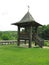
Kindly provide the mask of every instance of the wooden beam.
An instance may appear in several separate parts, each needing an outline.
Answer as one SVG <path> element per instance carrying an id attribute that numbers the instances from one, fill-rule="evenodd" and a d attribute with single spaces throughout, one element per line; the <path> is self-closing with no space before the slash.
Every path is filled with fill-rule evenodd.
<path id="1" fill-rule="evenodd" d="M 18 26 L 18 42 L 17 44 L 19 47 L 20 43 L 20 26 Z"/>
<path id="2" fill-rule="evenodd" d="M 31 48 L 32 38 L 32 27 L 33 26 L 29 27 L 29 48 Z"/>
<path id="3" fill-rule="evenodd" d="M 25 39 L 25 43 L 26 45 L 26 41 Z"/>

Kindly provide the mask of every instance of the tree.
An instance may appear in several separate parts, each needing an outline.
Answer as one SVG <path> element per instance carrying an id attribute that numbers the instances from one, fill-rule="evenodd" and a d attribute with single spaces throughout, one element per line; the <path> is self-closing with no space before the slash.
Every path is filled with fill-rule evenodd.
<path id="1" fill-rule="evenodd" d="M 3 34 L 2 36 L 2 40 L 9 40 L 9 36 L 7 34 Z"/>

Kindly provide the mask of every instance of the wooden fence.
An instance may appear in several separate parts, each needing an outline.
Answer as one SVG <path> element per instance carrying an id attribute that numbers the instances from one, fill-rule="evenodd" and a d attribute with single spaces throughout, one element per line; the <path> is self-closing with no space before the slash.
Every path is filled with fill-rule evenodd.
<path id="1" fill-rule="evenodd" d="M 17 44 L 17 40 L 0 40 L 0 45 L 4 45 L 11 44 Z M 24 43 L 24 40 L 20 40 L 20 42 Z"/>

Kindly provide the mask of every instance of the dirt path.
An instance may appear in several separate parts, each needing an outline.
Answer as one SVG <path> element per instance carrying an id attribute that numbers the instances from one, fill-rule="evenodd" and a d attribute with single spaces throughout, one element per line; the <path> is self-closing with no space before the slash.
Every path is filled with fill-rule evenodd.
<path id="1" fill-rule="evenodd" d="M 49 49 L 49 47 L 45 46 L 42 48 L 46 48 Z"/>

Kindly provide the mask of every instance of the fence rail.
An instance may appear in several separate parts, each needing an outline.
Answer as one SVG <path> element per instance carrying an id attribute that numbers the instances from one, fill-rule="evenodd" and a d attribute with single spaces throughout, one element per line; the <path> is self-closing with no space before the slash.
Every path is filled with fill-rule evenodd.
<path id="1" fill-rule="evenodd" d="M 1 45 L 6 44 L 13 44 L 17 43 L 17 40 L 0 40 L 0 44 L 3 44 Z"/>
<path id="2" fill-rule="evenodd" d="M 13 44 L 17 44 L 17 40 L 0 40 L 0 44 L 2 45 Z M 24 42 L 24 40 L 20 40 L 20 42 Z"/>

